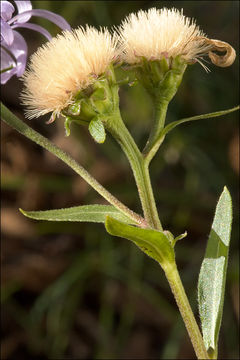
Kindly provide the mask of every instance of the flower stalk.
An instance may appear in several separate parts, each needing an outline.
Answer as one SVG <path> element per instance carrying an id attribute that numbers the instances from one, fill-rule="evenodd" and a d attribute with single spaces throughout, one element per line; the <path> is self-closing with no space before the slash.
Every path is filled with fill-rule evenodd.
<path id="1" fill-rule="evenodd" d="M 70 125 L 72 121 L 87 126 L 92 137 L 98 144 L 105 141 L 105 129 L 113 136 L 124 152 L 132 169 L 144 214 L 144 218 L 131 210 L 110 193 L 105 188 L 71 157 L 44 137 L 29 127 L 10 112 L 5 106 L 1 104 L 3 121 L 63 161 L 78 174 L 104 198 L 134 222 L 139 227 L 118 224 L 113 234 L 131 239 L 147 254 L 159 262 L 163 269 L 181 314 L 198 359 L 216 358 L 218 353 L 208 354 L 204 342 L 181 281 L 175 260 L 174 245 L 184 234 L 176 238 L 168 231 L 164 232 L 158 213 L 149 174 L 149 165 L 169 131 L 184 122 L 222 115 L 237 110 L 238 107 L 225 111 L 193 117 L 176 121 L 165 126 L 168 105 L 177 92 L 187 65 L 198 62 L 206 69 L 200 59 L 207 54 L 213 64 L 223 67 L 230 66 L 235 58 L 235 50 L 228 44 L 218 40 L 208 39 L 195 23 L 176 9 L 153 9 L 146 12 L 141 11 L 126 18 L 119 28 L 118 34 L 112 35 L 105 27 L 99 30 L 88 26 L 65 32 L 42 47 L 32 56 L 29 68 L 23 76 L 25 88 L 22 94 L 22 101 L 27 107 L 27 115 L 29 119 L 51 113 L 49 124 L 59 117 L 64 117 L 66 133 L 70 134 Z M 30 1 L 15 1 L 19 13 L 13 17 L 14 6 L 4 1 L 5 10 L 1 12 L 3 27 L 1 49 L 4 55 L 4 60 L 1 64 L 1 83 L 5 83 L 14 75 L 21 76 L 25 70 L 27 54 L 27 46 L 25 40 L 13 29 L 22 27 L 38 31 L 50 40 L 51 36 L 46 30 L 37 25 L 28 22 L 33 15 L 49 19 L 64 29 L 70 30 L 70 26 L 62 18 L 44 10 L 33 10 Z M 152 98 L 155 112 L 153 123 L 146 146 L 141 152 L 124 123 L 119 109 L 118 82 L 115 77 L 114 66 L 121 64 L 125 62 L 129 68 L 135 69 L 137 79 L 145 88 Z M 21 56 L 15 53 L 15 45 L 22 50 Z"/>
<path id="2" fill-rule="evenodd" d="M 155 111 L 155 116 L 152 128 L 150 133 L 149 138 L 143 151 L 143 155 L 145 160 L 146 165 L 149 165 L 151 160 L 152 160 L 159 148 L 163 140 L 163 138 L 159 136 L 161 132 L 164 127 L 166 117 L 168 106 L 168 101 L 164 100 L 156 102 Z"/>
<path id="3" fill-rule="evenodd" d="M 209 357 L 204 344 L 202 336 L 196 321 L 190 305 L 187 297 L 175 262 L 167 265 L 164 270 L 166 277 L 168 281 L 174 296 L 182 317 L 190 338 L 196 354 L 198 359 L 209 359 Z"/>
<path id="4" fill-rule="evenodd" d="M 143 156 L 137 146 L 134 140 L 125 125 L 122 119 L 119 110 L 105 122 L 107 130 L 110 132 L 115 139 L 120 145 L 128 159 L 133 172 L 142 206 L 144 217 L 149 227 L 159 230 L 163 230 L 158 214 L 150 179 L 148 168 L 145 161 Z"/>
<path id="5" fill-rule="evenodd" d="M 8 110 L 6 106 L 1 103 L 1 108 L 2 120 L 19 132 L 53 154 L 64 162 L 78 174 L 94 189 L 104 198 L 111 204 L 122 212 L 131 219 L 135 221 L 141 227 L 146 227 L 146 222 L 142 217 L 131 210 L 121 202 L 107 190 L 93 177 L 80 165 L 69 155 L 62 150 L 51 142 L 46 138 L 28 126 Z"/>

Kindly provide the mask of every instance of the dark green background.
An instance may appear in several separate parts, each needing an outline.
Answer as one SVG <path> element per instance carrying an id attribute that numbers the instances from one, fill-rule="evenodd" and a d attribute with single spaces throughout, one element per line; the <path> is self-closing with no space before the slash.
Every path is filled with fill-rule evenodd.
<path id="1" fill-rule="evenodd" d="M 2 125 L 2 284 L 3 321 L 2 358 L 13 359 L 187 359 L 195 358 L 182 321 L 178 316 L 174 300 L 162 271 L 155 262 L 145 256 L 129 242 L 106 235 L 103 225 L 36 222 L 25 218 L 17 212 L 19 207 L 28 210 L 48 209 L 103 202 L 98 195 L 64 165 L 7 127 Z M 223 321 L 219 345 L 219 359 L 237 359 L 239 355 L 237 330 L 239 322 L 238 298 L 239 294 L 238 211 L 239 190 L 238 149 L 238 114 L 234 113 L 226 116 L 187 124 L 175 129 L 166 139 L 151 166 L 152 181 L 162 223 L 176 235 L 188 230 L 188 236 L 176 246 L 177 260 L 182 278 L 193 307 L 197 314 L 196 293 L 197 279 L 217 200 L 224 186 L 228 187 L 232 195 L 234 216 Z M 119 25 L 122 19 L 131 12 L 152 7 L 169 7 L 183 8 L 185 15 L 196 18 L 198 24 L 208 37 L 228 42 L 238 51 L 239 37 L 239 1 L 33 1 L 34 8 L 48 9 L 64 16 L 73 28 L 87 23 L 97 27 Z M 67 150 L 106 187 L 131 208 L 141 211 L 132 175 L 127 161 L 109 135 L 104 145 L 96 145 L 84 128 L 73 128 L 70 138 L 65 138 L 62 121 L 46 125 L 47 117 L 26 122 Z M 221 68 L 208 64 L 211 71 L 208 75 L 198 63 L 188 67 L 181 87 L 169 107 L 167 122 L 194 115 L 230 108 L 238 104 L 239 92 L 239 56 L 230 68 Z M 144 146 L 151 124 L 152 109 L 150 100 L 144 90 L 139 85 L 133 87 L 123 86 L 120 92 L 122 113 L 127 125 L 140 147 Z M 18 101 L 22 83 L 16 78 L 12 78 L 2 89 L 2 97 L 5 104 L 24 119 L 23 109 Z M 34 52 L 45 40 L 38 34 L 25 29 L 20 29 L 28 43 L 30 53 Z M 35 17 L 32 21 L 44 26 L 55 36 L 58 31 L 57 26 Z"/>

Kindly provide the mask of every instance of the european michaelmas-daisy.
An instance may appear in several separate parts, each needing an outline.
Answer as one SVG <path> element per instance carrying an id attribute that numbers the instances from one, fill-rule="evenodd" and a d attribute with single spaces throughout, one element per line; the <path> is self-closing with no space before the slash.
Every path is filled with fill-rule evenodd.
<path id="1" fill-rule="evenodd" d="M 142 58 L 149 60 L 159 60 L 163 58 L 171 59 L 179 56 L 187 62 L 191 63 L 196 61 L 200 62 L 203 55 L 208 55 L 212 62 L 216 65 L 224 67 L 232 64 L 235 58 L 235 50 L 228 44 L 218 40 L 208 39 L 203 32 L 196 24 L 194 20 L 184 16 L 182 10 L 180 11 L 174 8 L 170 9 L 165 8 L 161 9 L 152 8 L 147 11 L 140 10 L 138 13 L 132 13 L 123 21 L 118 30 L 119 34 L 122 53 L 122 60 L 130 64 L 135 64 L 141 62 Z M 227 52 L 222 56 L 216 55 L 213 51 Z"/>
<path id="2" fill-rule="evenodd" d="M 235 58 L 235 50 L 228 44 L 218 40 L 208 39 L 195 23 L 195 22 L 176 9 L 159 9 L 153 8 L 146 11 L 140 11 L 136 14 L 131 14 L 125 19 L 117 30 L 111 35 L 107 29 L 98 30 L 92 27 L 79 28 L 70 32 L 66 31 L 39 48 L 31 58 L 29 66 L 23 77 L 25 87 L 21 97 L 27 108 L 26 115 L 30 118 L 37 117 L 49 113 L 53 113 L 52 120 L 57 116 L 63 114 L 63 110 L 75 103 L 76 99 L 82 100 L 80 92 L 86 89 L 106 73 L 110 66 L 123 62 L 138 67 L 138 78 L 149 91 L 155 96 L 165 96 L 170 100 L 174 95 L 180 82 L 187 65 L 198 61 L 206 68 L 202 61 L 203 55 L 208 55 L 213 63 L 223 67 L 231 65 Z M 165 79 L 166 84 L 161 82 L 165 74 L 172 69 L 176 69 L 174 86 L 170 85 L 171 77 Z M 107 92 L 111 91 L 105 87 L 102 91 L 104 100 Z M 94 110 L 93 117 L 100 113 Z M 169 87 L 171 94 L 165 94 Z"/>
<path id="3" fill-rule="evenodd" d="M 52 38 L 51 34 L 45 29 L 39 25 L 29 22 L 32 16 L 38 16 L 50 20 L 64 30 L 70 30 L 71 28 L 64 18 L 47 10 L 37 9 L 32 9 L 31 1 L 28 0 L 14 1 L 16 5 L 18 13 L 14 15 L 15 11 L 13 4 L 8 1 L 1 1 L 0 5 L 1 7 L 1 39 L 0 43 L 1 47 L 1 84 L 5 84 L 11 77 L 15 75 L 19 78 L 25 70 L 27 59 L 28 48 L 25 40 L 21 34 L 14 29 L 25 28 L 39 32 L 49 40 Z"/>
<path id="4" fill-rule="evenodd" d="M 30 118 L 37 117 L 52 112 L 59 115 L 62 110 L 72 103 L 73 97 L 81 90 L 86 88 L 96 80 L 99 75 L 103 74 L 111 63 L 115 61 L 116 57 L 116 48 L 117 42 L 115 36 L 111 36 L 107 29 L 98 30 L 92 27 L 86 27 L 86 29 L 80 27 L 72 32 L 67 31 L 53 39 L 38 49 L 36 53 L 31 57 L 29 68 L 24 74 L 23 79 L 25 85 L 25 89 L 22 95 L 23 103 L 28 106 L 27 115 Z"/>

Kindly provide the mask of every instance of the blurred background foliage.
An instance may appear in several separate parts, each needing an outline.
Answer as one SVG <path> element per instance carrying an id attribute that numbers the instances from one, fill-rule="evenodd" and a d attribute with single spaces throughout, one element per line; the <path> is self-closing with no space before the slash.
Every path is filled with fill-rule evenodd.
<path id="1" fill-rule="evenodd" d="M 167 283 L 159 266 L 127 241 L 109 237 L 102 225 L 67 223 L 36 222 L 25 218 L 17 211 L 19 207 L 28 210 L 41 210 L 104 202 L 94 191 L 61 162 L 2 123 L 2 158 L 1 162 L 2 178 L 2 352 L 1 359 L 175 359 L 194 359 L 194 354 Z M 152 181 L 162 223 L 176 235 L 188 230 L 188 236 L 176 246 L 177 260 L 185 288 L 197 315 L 196 293 L 197 279 L 217 200 L 225 184 L 230 190 L 233 200 L 234 217 L 223 321 L 221 333 L 219 354 L 221 359 L 239 359 L 238 346 L 239 306 L 238 199 L 239 159 L 238 114 L 234 113 L 224 117 L 190 123 L 177 128 L 169 134 L 151 166 Z M 127 14 L 152 7 L 170 7 L 183 8 L 185 15 L 195 18 L 200 26 L 209 37 L 229 42 L 238 52 L 239 38 L 239 1 L 33 1 L 33 8 L 44 8 L 64 16 L 73 28 L 87 23 L 97 27 L 118 25 Z M 97 145 L 90 137 L 85 128 L 74 127 L 69 138 L 65 137 L 63 123 L 58 121 L 50 125 L 44 124 L 48 117 L 30 121 L 31 126 L 70 153 L 106 187 L 131 208 L 140 211 L 140 205 L 128 163 L 115 142 L 108 136 L 104 145 Z M 167 122 L 194 115 L 230 108 L 238 104 L 239 92 L 239 56 L 230 68 L 219 68 L 209 64 L 211 71 L 208 75 L 199 64 L 188 67 L 182 85 L 169 107 Z M 144 146 L 151 123 L 152 108 L 150 100 L 141 85 L 130 87 L 126 85 L 120 91 L 122 113 L 127 125 L 140 147 Z M 18 98 L 22 83 L 16 78 L 12 78 L 2 89 L 2 99 L 7 106 L 24 120 L 24 114 Z M 30 55 L 45 41 L 39 34 L 21 29 L 28 43 Z M 42 19 L 34 18 L 37 23 L 44 26 L 55 36 L 58 31 L 57 27 Z"/>

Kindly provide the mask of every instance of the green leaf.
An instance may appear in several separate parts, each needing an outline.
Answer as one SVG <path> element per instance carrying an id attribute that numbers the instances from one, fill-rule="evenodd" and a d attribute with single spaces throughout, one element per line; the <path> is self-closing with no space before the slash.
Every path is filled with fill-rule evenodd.
<path id="1" fill-rule="evenodd" d="M 199 310 L 201 321 L 204 343 L 209 354 L 214 359 L 217 355 L 217 347 L 223 309 L 226 276 L 230 238 L 232 218 L 232 206 L 231 197 L 226 187 L 224 189 L 220 197 L 217 205 L 204 259 L 200 271 L 198 286 L 198 294 Z"/>
<path id="2" fill-rule="evenodd" d="M 120 220 L 129 224 L 134 224 L 133 220 L 130 219 L 114 207 L 115 206 L 106 205 L 87 205 L 83 206 L 79 206 L 61 209 L 48 210 L 44 211 L 27 211 L 20 209 L 21 213 L 27 217 L 37 220 L 58 221 L 65 221 L 88 222 L 97 222 L 104 223 L 107 215 L 111 215 L 114 218 Z"/>
<path id="3" fill-rule="evenodd" d="M 192 117 L 186 118 L 172 122 L 165 127 L 162 131 L 160 136 L 162 137 L 164 136 L 173 129 L 177 126 L 183 123 L 192 121 L 210 118 L 221 116 L 235 111 L 240 109 L 240 107 L 239 105 L 235 107 L 227 110 L 219 111 L 206 114 L 199 115 Z"/>
<path id="4" fill-rule="evenodd" d="M 90 121 L 89 126 L 89 131 L 91 135 L 97 143 L 104 143 L 106 136 L 105 129 L 103 124 L 101 120 L 97 118 L 94 118 L 94 119 Z"/>
<path id="5" fill-rule="evenodd" d="M 144 219 L 142 217 L 135 213 L 123 204 L 108 191 L 92 176 L 88 173 L 86 169 L 79 164 L 68 154 L 50 141 L 46 138 L 34 130 L 12 113 L 4 104 L 0 103 L 1 113 L 1 117 L 4 122 L 16 130 L 21 134 L 25 136 L 48 151 L 55 156 L 60 159 L 72 169 L 85 180 L 85 181 L 111 204 L 125 214 L 135 222 L 135 218 L 140 225 Z"/>
<path id="6" fill-rule="evenodd" d="M 173 246 L 175 246 L 176 242 L 180 240 L 181 240 L 187 236 L 187 231 L 183 232 L 185 233 L 179 235 L 174 239 Z"/>
<path id="7" fill-rule="evenodd" d="M 70 125 L 71 121 L 72 121 L 70 117 L 66 117 L 64 123 L 65 133 L 66 137 L 70 136 L 71 131 L 70 129 Z"/>
<path id="8" fill-rule="evenodd" d="M 162 232 L 155 230 L 149 229 L 145 229 L 128 225 L 110 217 L 111 216 L 107 216 L 105 224 L 106 229 L 109 234 L 125 238 L 135 243 L 141 250 L 161 264 L 163 268 L 170 263 L 174 262 L 175 256 L 174 251 L 166 235 Z"/>

